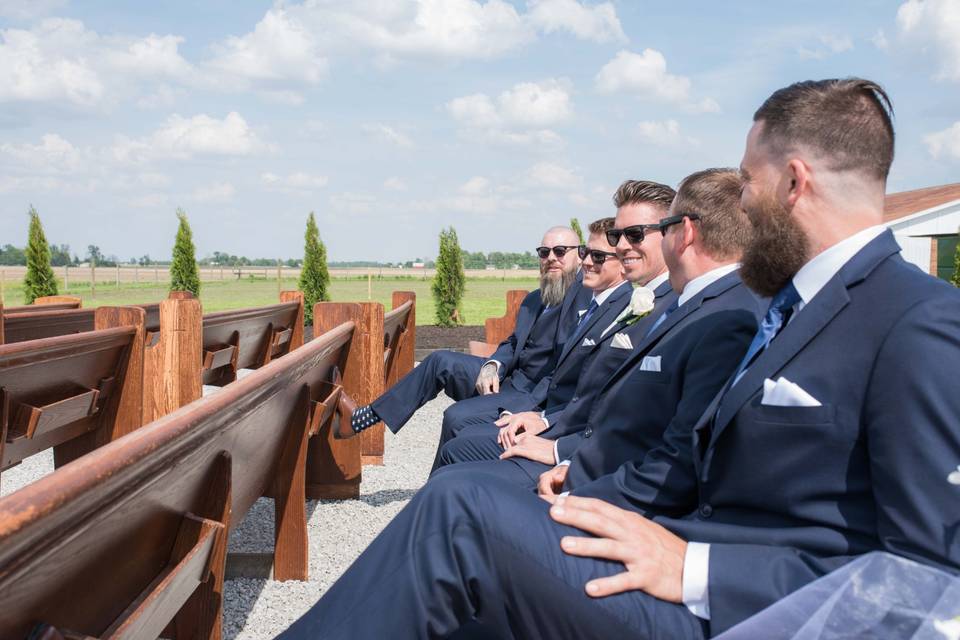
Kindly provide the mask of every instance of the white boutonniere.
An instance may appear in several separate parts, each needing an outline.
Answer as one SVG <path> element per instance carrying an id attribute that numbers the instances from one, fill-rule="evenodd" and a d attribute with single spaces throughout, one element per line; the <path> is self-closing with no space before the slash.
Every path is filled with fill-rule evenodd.
<path id="1" fill-rule="evenodd" d="M 960 485 L 960 465 L 956 468 L 958 469 L 948 474 L 947 481 L 951 484 L 956 485 Z"/>
<path id="2" fill-rule="evenodd" d="M 628 326 L 649 314 L 653 310 L 655 297 L 653 291 L 642 286 L 635 289 L 632 294 L 630 302 L 624 310 L 620 313 L 615 322 L 625 322 Z"/>
<path id="3" fill-rule="evenodd" d="M 960 639 L 960 616 L 959 616 L 950 620 L 934 620 L 934 628 L 949 640 L 956 640 Z"/>

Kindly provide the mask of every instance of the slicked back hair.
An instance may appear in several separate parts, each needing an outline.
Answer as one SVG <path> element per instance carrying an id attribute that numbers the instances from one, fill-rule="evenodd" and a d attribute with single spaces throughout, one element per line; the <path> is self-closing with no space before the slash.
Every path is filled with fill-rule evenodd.
<path id="1" fill-rule="evenodd" d="M 704 248 L 709 255 L 717 260 L 736 259 L 740 257 L 750 241 L 752 234 L 752 227 L 740 204 L 740 198 L 743 182 L 740 171 L 730 168 L 713 168 L 694 173 L 684 179 L 679 186 L 673 209 L 673 214 L 692 213 L 699 215 L 699 237 Z"/>
<path id="2" fill-rule="evenodd" d="M 774 92 L 754 114 L 754 122 L 764 122 L 760 139 L 778 153 L 784 153 L 799 147 L 808 149 L 828 161 L 828 167 L 834 171 L 856 171 L 885 183 L 894 155 L 893 107 L 888 95 L 878 83 L 859 78 L 848 78 L 798 82 Z"/>
<path id="3" fill-rule="evenodd" d="M 590 223 L 588 229 L 590 234 L 603 234 L 614 227 L 615 221 L 615 217 L 605 217 Z"/>
<path id="4" fill-rule="evenodd" d="M 646 203 L 662 209 L 665 215 L 676 195 L 674 189 L 667 185 L 651 181 L 635 180 L 627 180 L 619 186 L 613 197 L 613 202 L 617 208 L 630 204 L 639 204 Z"/>

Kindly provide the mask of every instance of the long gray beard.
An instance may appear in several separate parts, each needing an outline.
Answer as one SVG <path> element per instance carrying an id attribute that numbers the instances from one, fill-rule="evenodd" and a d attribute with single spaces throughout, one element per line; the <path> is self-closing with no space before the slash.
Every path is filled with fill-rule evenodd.
<path id="1" fill-rule="evenodd" d="M 540 284 L 541 298 L 544 305 L 549 306 L 561 305 L 567 291 L 573 282 L 576 276 L 576 271 L 568 272 L 564 271 L 559 279 L 553 279 L 546 275 L 541 275 Z"/>

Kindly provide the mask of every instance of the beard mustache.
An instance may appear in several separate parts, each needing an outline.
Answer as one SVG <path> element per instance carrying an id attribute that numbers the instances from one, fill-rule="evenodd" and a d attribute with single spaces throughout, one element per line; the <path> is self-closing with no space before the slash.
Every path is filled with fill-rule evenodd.
<path id="1" fill-rule="evenodd" d="M 542 274 L 540 278 L 540 286 L 541 298 L 544 305 L 551 306 L 555 306 L 561 304 L 567 291 L 573 282 L 576 276 L 576 270 L 568 271 L 564 269 L 559 277 L 551 277 L 549 273 Z"/>
<path id="2" fill-rule="evenodd" d="M 745 209 L 753 227 L 752 239 L 743 253 L 740 271 L 742 281 L 753 291 L 764 297 L 772 297 L 784 287 L 808 260 L 808 246 L 806 234 L 787 209 L 773 194 L 766 194 L 753 206 Z"/>

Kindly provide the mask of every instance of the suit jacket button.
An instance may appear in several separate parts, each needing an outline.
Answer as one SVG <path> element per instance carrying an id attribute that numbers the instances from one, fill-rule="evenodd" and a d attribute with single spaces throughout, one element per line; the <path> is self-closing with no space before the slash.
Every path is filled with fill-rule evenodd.
<path id="1" fill-rule="evenodd" d="M 589 438 L 592 434 L 592 428 L 590 427 L 586 427 L 584 431 L 584 437 Z"/>
<path id="2" fill-rule="evenodd" d="M 705 518 L 709 518 L 712 516 L 713 510 L 711 505 L 705 503 L 699 506 L 699 513 L 701 517 Z"/>

